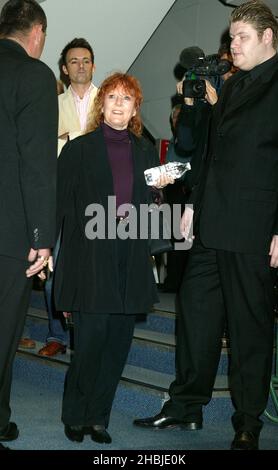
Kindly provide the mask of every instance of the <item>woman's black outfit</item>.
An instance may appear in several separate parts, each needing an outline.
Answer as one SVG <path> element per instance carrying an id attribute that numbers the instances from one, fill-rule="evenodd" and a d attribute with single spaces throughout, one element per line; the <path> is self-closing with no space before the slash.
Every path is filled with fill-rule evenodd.
<path id="1" fill-rule="evenodd" d="M 152 305 L 158 300 L 148 248 L 148 240 L 134 239 L 107 238 L 108 225 L 126 223 L 108 214 L 108 196 L 117 196 L 117 201 L 131 203 L 139 211 L 140 204 L 150 204 L 150 189 L 145 183 L 144 170 L 158 164 L 155 148 L 143 138 L 139 138 L 127 131 L 117 131 L 103 124 L 100 128 L 67 144 L 63 150 L 58 161 L 58 230 L 62 225 L 62 241 L 55 276 L 55 299 L 57 309 L 74 313 L 75 353 L 66 378 L 62 415 L 62 419 L 65 424 L 73 426 L 108 425 L 110 412 L 116 389 L 129 351 L 134 329 L 135 315 L 149 311 Z M 90 204 L 98 204 L 105 210 L 105 237 L 93 239 L 86 238 L 85 229 L 88 236 L 88 223 L 93 217 L 84 214 Z M 124 166 L 120 164 L 122 158 L 126 160 Z"/>

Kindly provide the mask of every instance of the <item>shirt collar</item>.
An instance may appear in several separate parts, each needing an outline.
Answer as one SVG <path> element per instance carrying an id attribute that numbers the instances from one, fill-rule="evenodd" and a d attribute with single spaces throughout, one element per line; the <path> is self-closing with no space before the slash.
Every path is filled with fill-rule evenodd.
<path id="1" fill-rule="evenodd" d="M 278 56 L 276 53 L 274 56 L 262 63 L 256 66 L 249 72 L 250 76 L 251 79 L 254 80 L 258 78 L 260 76 L 268 73 L 269 69 L 271 69 L 274 64 L 278 61 Z"/>
<path id="2" fill-rule="evenodd" d="M 75 99 L 79 100 L 83 100 L 83 99 L 88 97 L 88 94 L 89 96 L 94 87 L 95 86 L 91 83 L 89 87 L 85 93 L 83 97 L 84 98 L 80 98 L 79 96 L 72 87 L 71 84 L 69 87 Z"/>

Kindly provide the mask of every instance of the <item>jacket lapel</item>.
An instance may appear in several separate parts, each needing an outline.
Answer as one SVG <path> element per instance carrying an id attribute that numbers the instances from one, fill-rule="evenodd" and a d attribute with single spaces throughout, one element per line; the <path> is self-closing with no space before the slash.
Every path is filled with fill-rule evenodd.
<path id="1" fill-rule="evenodd" d="M 113 178 L 106 147 L 103 132 L 101 128 L 97 128 L 91 135 L 90 140 L 86 142 L 86 148 L 84 151 L 84 155 L 88 155 L 88 161 L 87 159 L 88 168 L 88 172 L 92 179 L 92 183 L 98 191 L 99 202 L 105 207 L 107 206 L 107 195 L 114 195 Z"/>
<path id="2" fill-rule="evenodd" d="M 267 76 L 263 74 L 253 81 L 251 81 L 249 87 L 247 87 L 241 92 L 243 93 L 236 94 L 231 98 L 230 96 L 234 87 L 242 77 L 243 73 L 239 72 L 235 75 L 238 75 L 237 80 L 229 82 L 231 79 L 228 80 L 227 85 L 225 92 L 219 101 L 220 101 L 220 105 L 218 111 L 219 115 L 219 124 L 220 126 L 225 119 L 239 109 L 244 106 L 251 100 L 255 98 L 256 99 L 259 95 L 263 95 L 268 87 L 271 80 L 278 67 L 278 63 Z"/>
<path id="3" fill-rule="evenodd" d="M 73 95 L 69 88 L 66 92 L 67 96 L 65 96 L 65 100 L 67 104 L 68 108 L 67 118 L 72 124 L 72 126 L 74 126 L 76 130 L 81 130 L 80 127 L 80 122 L 77 114 L 76 107 L 75 105 Z"/>
<path id="4" fill-rule="evenodd" d="M 132 202 L 135 206 L 139 203 L 140 199 L 140 195 L 142 187 L 142 181 L 145 186 L 144 173 L 145 168 L 144 163 L 144 159 L 142 153 L 142 146 L 141 142 L 135 135 L 130 132 L 129 134 L 132 144 L 133 171 L 133 189 Z"/>

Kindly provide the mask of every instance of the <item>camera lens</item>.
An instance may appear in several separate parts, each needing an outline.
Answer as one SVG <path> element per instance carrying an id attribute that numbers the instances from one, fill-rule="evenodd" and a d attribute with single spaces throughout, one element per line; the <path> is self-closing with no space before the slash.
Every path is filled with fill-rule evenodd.
<path id="1" fill-rule="evenodd" d="M 205 80 L 195 79 L 193 80 L 184 80 L 183 85 L 183 96 L 187 98 L 204 98 L 206 93 L 206 89 Z"/>

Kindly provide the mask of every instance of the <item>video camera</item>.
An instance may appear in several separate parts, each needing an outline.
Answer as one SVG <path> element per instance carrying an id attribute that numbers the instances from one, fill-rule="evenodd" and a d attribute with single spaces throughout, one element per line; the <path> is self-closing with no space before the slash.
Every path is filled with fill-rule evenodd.
<path id="1" fill-rule="evenodd" d="M 183 50 L 180 55 L 180 64 L 186 69 L 185 78 L 183 82 L 183 96 L 185 97 L 199 99 L 204 99 L 206 94 L 206 88 L 205 79 L 198 78 L 200 77 L 208 78 L 215 88 L 220 76 L 226 74 L 231 68 L 231 63 L 227 60 L 220 60 L 217 54 L 205 56 L 204 52 L 199 47 L 190 47 Z M 214 79 L 210 78 L 214 76 Z"/>

